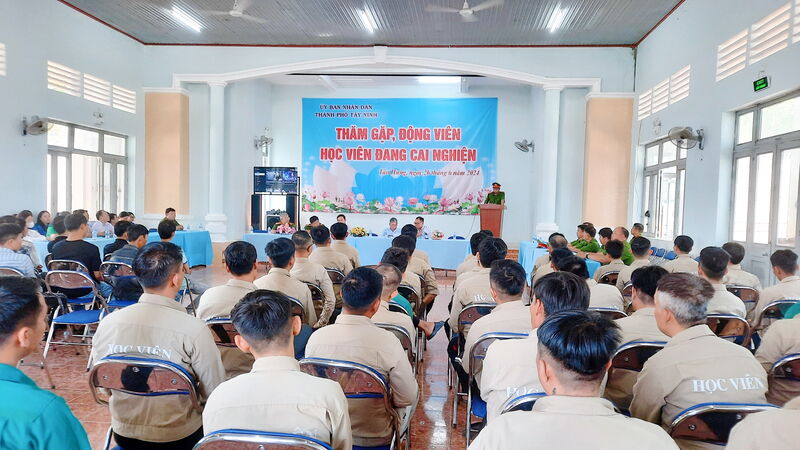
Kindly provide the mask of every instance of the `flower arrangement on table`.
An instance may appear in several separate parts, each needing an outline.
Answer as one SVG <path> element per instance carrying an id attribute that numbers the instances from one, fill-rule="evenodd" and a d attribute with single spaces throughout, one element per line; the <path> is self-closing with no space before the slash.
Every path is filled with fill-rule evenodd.
<path id="1" fill-rule="evenodd" d="M 279 223 L 273 228 L 273 232 L 277 234 L 292 234 L 296 232 L 296 230 L 293 223 L 283 224 Z"/>
<path id="2" fill-rule="evenodd" d="M 350 234 L 355 237 L 363 237 L 367 235 L 367 232 L 365 228 L 359 226 L 355 226 L 357 227 L 353 227 L 350 231 Z"/>
<path id="3" fill-rule="evenodd" d="M 432 234 L 431 235 L 432 239 L 436 240 L 440 240 L 444 238 L 444 234 L 442 231 L 438 230 L 434 230 Z"/>

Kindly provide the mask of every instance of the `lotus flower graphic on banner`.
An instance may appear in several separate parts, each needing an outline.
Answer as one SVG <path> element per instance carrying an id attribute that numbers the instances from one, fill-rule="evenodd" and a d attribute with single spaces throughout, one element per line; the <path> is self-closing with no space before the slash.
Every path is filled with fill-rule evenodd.
<path id="1" fill-rule="evenodd" d="M 436 214 L 476 214 L 488 191 L 486 185 L 495 178 L 497 111 L 497 98 L 453 99 L 303 99 L 303 139 L 302 198 L 303 210 L 309 212 L 326 212 Z"/>

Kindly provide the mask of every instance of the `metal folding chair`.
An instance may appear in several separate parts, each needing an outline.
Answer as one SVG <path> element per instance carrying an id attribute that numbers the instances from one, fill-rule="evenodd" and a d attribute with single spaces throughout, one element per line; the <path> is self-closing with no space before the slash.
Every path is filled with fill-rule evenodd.
<path id="1" fill-rule="evenodd" d="M 410 284 L 401 283 L 397 290 L 398 294 L 399 294 L 411 303 L 413 311 L 417 314 L 420 314 L 420 305 L 421 301 L 420 299 L 420 295 Z"/>
<path id="2" fill-rule="evenodd" d="M 48 271 L 53 270 L 65 270 L 82 272 L 88 274 L 89 272 L 88 268 L 80 262 L 72 260 L 63 260 L 51 259 L 45 263 Z"/>
<path id="3" fill-rule="evenodd" d="M 292 307 L 291 311 L 292 315 L 299 316 L 302 323 L 305 323 L 305 309 L 301 301 L 291 296 L 287 296 L 292 303 Z"/>
<path id="4" fill-rule="evenodd" d="M 602 284 L 606 284 L 616 286 L 616 284 L 620 271 L 610 271 L 608 272 L 607 272 L 600 278 L 599 283 Z"/>
<path id="5" fill-rule="evenodd" d="M 594 312 L 601 314 L 612 320 L 623 318 L 628 316 L 625 312 L 615 308 L 609 307 L 589 307 L 588 310 Z"/>
<path id="6" fill-rule="evenodd" d="M 800 353 L 792 353 L 794 354 L 789 354 L 783 357 L 774 363 L 770 371 L 770 376 L 776 378 L 787 379 L 800 382 Z M 798 387 L 800 390 L 800 383 Z"/>
<path id="7" fill-rule="evenodd" d="M 748 347 L 750 339 L 750 324 L 743 318 L 733 314 L 709 314 L 707 317 L 707 324 L 712 331 L 718 336 L 736 344 Z"/>
<path id="8" fill-rule="evenodd" d="M 332 446 L 319 440 L 309 437 L 296 434 L 235 429 L 226 429 L 209 433 L 195 445 L 194 450 L 282 450 L 333 450 Z"/>
<path id="9" fill-rule="evenodd" d="M 80 305 L 83 306 L 93 303 L 94 300 L 92 292 L 87 291 L 87 289 L 73 290 L 64 292 L 60 289 L 69 289 L 55 286 L 55 290 L 49 289 L 53 292 L 60 292 L 67 295 L 67 301 L 70 306 Z M 89 275 L 89 270 L 85 265 L 77 261 L 69 260 L 60 260 L 52 259 L 46 263 L 48 272 L 57 270 L 62 271 L 70 271 L 83 273 Z M 47 279 L 45 274 L 45 281 Z M 51 254 L 47 256 L 53 256 Z"/>
<path id="10" fill-rule="evenodd" d="M 625 304 L 629 305 L 628 310 L 629 312 L 631 308 L 630 306 L 632 303 L 632 284 L 630 281 L 624 284 L 624 285 L 621 293 L 623 297 L 624 301 Z"/>
<path id="11" fill-rule="evenodd" d="M 190 399 L 191 405 L 198 413 L 203 412 L 197 394 L 197 384 L 193 375 L 181 366 L 170 361 L 119 354 L 114 354 L 102 358 L 93 365 L 89 375 L 89 384 L 94 400 L 101 405 L 108 405 L 108 399 L 115 392 L 120 392 L 131 395 L 146 397 L 156 397 L 166 395 L 186 395 Z M 109 426 L 104 446 L 105 450 L 111 446 L 112 430 Z M 99 390 L 104 389 L 111 392 L 107 395 Z"/>
<path id="12" fill-rule="evenodd" d="M 112 286 L 116 290 L 118 287 L 117 283 L 123 280 L 129 281 L 136 280 L 136 276 L 131 266 L 128 264 L 120 262 L 103 262 L 100 267 L 100 271 L 104 281 Z M 117 309 L 129 306 L 138 302 L 138 298 L 134 300 L 119 298 L 113 293 L 107 302 L 109 309 Z"/>
<path id="13" fill-rule="evenodd" d="M 342 304 L 341 290 L 341 286 L 345 276 L 343 272 L 337 269 L 333 268 L 326 268 L 326 271 L 332 283 L 334 292 L 336 299 L 336 307 L 340 308 Z"/>
<path id="14" fill-rule="evenodd" d="M 672 249 L 665 254 L 664 259 L 668 260 L 669 261 L 675 260 L 677 258 L 677 254 Z"/>
<path id="15" fill-rule="evenodd" d="M 762 308 L 762 310 L 757 312 L 756 317 L 751 328 L 754 330 L 765 330 L 773 321 L 784 319 L 787 311 L 796 304 L 800 303 L 800 299 L 780 299 L 769 303 L 769 304 Z"/>
<path id="16" fill-rule="evenodd" d="M 723 445 L 727 443 L 731 429 L 746 416 L 750 414 L 775 408 L 775 405 L 765 404 L 725 403 L 702 403 L 686 409 L 677 415 L 672 421 L 669 432 L 670 436 L 675 439 L 704 442 Z"/>
<path id="17" fill-rule="evenodd" d="M 191 281 L 185 274 L 184 277 L 185 287 L 178 292 L 178 296 L 177 300 L 182 306 L 186 295 L 189 299 L 189 307 L 187 307 L 187 311 L 190 311 L 196 317 L 196 313 L 197 307 L 191 287 Z"/>
<path id="18" fill-rule="evenodd" d="M 239 334 L 233 325 L 230 317 L 214 317 L 205 321 L 217 346 L 232 348 L 236 348 L 234 337 Z"/>
<path id="19" fill-rule="evenodd" d="M 521 395 L 517 397 L 511 398 L 503 404 L 501 414 L 517 411 L 531 411 L 536 401 L 541 398 L 546 396 L 546 393 L 542 392 L 538 392 L 534 393 L 530 393 Z"/>
<path id="20" fill-rule="evenodd" d="M 643 366 L 646 361 L 665 346 L 667 342 L 661 341 L 633 341 L 619 347 L 612 358 L 611 365 L 611 369 L 620 369 L 641 372 Z"/>
<path id="21" fill-rule="evenodd" d="M 19 276 L 23 278 L 24 274 L 16 269 L 8 267 L 0 267 L 0 276 Z"/>
<path id="22" fill-rule="evenodd" d="M 388 416 L 392 418 L 393 437 L 390 442 L 383 443 L 395 448 L 399 447 L 405 435 L 405 449 L 408 450 L 410 445 L 410 421 L 414 409 L 413 405 L 406 408 L 404 417 L 401 417 L 392 404 L 392 395 L 388 380 L 376 370 L 368 366 L 353 362 L 319 358 L 304 358 L 299 363 L 302 371 L 311 375 L 336 381 L 340 384 L 347 400 L 357 399 L 363 402 L 369 400 L 383 406 Z M 359 436 L 356 428 L 353 433 L 355 439 Z"/>
<path id="23" fill-rule="evenodd" d="M 403 348 L 406 352 L 410 363 L 415 373 L 417 372 L 417 356 L 412 344 L 412 336 L 409 335 L 407 330 L 403 327 L 395 324 L 385 323 L 376 323 L 375 325 L 392 333 L 398 338 Z"/>
<path id="24" fill-rule="evenodd" d="M 469 378 L 467 393 L 467 405 L 465 415 L 465 428 L 466 446 L 469 446 L 471 439 L 471 416 L 475 416 L 485 420 L 486 416 L 486 402 L 479 397 L 473 401 L 472 388 L 475 377 L 482 369 L 483 360 L 490 345 L 496 341 L 501 340 L 526 338 L 528 335 L 524 333 L 500 332 L 493 332 L 484 334 L 478 338 L 470 350 L 469 358 L 470 362 L 468 374 Z"/>
<path id="25" fill-rule="evenodd" d="M 751 287 L 734 285 L 727 285 L 726 289 L 741 299 L 745 303 L 747 314 L 747 318 L 752 319 L 753 311 L 759 300 L 759 291 L 758 291 Z"/>
<path id="26" fill-rule="evenodd" d="M 653 264 L 662 264 L 664 261 L 664 257 L 667 251 L 663 248 L 656 248 L 652 255 L 652 260 L 651 260 Z"/>
<path id="27" fill-rule="evenodd" d="M 387 303 L 389 303 L 389 310 L 393 312 L 399 312 L 408 315 L 408 313 L 404 308 L 403 306 L 396 302 L 392 300 L 391 300 Z"/>
<path id="28" fill-rule="evenodd" d="M 465 306 L 459 314 L 456 331 L 459 335 L 457 353 L 461 358 L 464 350 L 463 347 L 466 337 L 467 328 L 479 318 L 489 314 L 496 307 L 496 303 L 487 303 L 483 304 L 473 303 Z M 460 384 L 455 371 L 451 366 L 451 362 L 448 362 L 448 375 L 451 385 L 455 386 L 452 407 L 452 427 L 455 428 L 457 424 L 457 406 L 459 396 L 468 396 L 468 392 L 460 392 Z"/>
<path id="29" fill-rule="evenodd" d="M 324 294 L 320 287 L 313 283 L 306 282 L 306 284 L 311 293 L 312 301 L 317 317 L 321 316 L 324 305 Z"/>

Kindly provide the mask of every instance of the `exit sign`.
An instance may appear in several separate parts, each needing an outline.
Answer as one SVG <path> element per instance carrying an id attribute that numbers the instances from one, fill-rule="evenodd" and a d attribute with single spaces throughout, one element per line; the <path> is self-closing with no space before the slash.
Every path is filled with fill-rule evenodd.
<path id="1" fill-rule="evenodd" d="M 769 87 L 769 77 L 765 76 L 754 81 L 753 84 L 754 91 L 756 92 L 760 91 Z"/>

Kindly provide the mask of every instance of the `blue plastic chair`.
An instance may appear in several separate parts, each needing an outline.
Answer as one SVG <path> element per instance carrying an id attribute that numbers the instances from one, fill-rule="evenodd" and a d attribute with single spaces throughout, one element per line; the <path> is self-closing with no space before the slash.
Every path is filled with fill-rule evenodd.
<path id="1" fill-rule="evenodd" d="M 671 261 L 676 259 L 677 258 L 677 254 L 673 251 L 671 250 L 665 254 L 665 259 Z"/>
<path id="2" fill-rule="evenodd" d="M 454 235 L 447 238 L 447 239 L 464 240 L 465 240 L 465 237 L 456 235 Z"/>
<path id="3" fill-rule="evenodd" d="M 300 448 L 312 450 L 333 450 L 331 445 L 311 437 L 295 434 L 252 430 L 230 429 L 226 429 L 209 433 L 195 445 L 194 450 L 218 450 L 234 448 L 242 450 L 257 450 L 267 448 L 280 448 L 284 447 L 294 449 Z"/>

